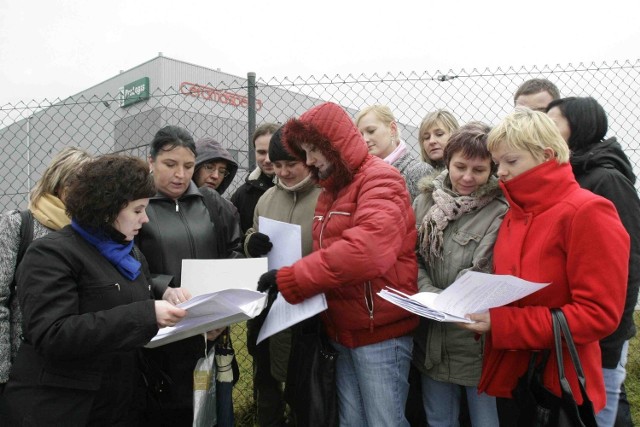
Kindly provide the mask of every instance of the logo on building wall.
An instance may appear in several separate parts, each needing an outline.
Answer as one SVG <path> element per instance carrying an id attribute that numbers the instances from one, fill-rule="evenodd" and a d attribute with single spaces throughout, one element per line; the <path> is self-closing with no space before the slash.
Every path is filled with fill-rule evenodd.
<path id="1" fill-rule="evenodd" d="M 180 85 L 180 93 L 185 95 L 212 101 L 233 106 L 237 108 L 248 108 L 248 97 L 229 91 L 222 91 L 210 86 L 206 86 L 187 82 L 182 82 Z M 260 99 L 256 99 L 256 111 L 260 111 L 263 103 Z"/>
<path id="2" fill-rule="evenodd" d="M 150 95 L 149 77 L 144 77 L 126 85 L 120 89 L 120 107 L 127 107 L 133 104 L 149 99 Z"/>

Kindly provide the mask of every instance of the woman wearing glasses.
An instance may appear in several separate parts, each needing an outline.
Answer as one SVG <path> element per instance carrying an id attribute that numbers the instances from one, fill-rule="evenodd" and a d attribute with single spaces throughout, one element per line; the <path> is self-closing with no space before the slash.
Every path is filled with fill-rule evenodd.
<path id="1" fill-rule="evenodd" d="M 206 137 L 197 141 L 196 146 L 197 155 L 193 177 L 194 181 L 198 187 L 207 186 L 216 190 L 219 194 L 223 194 L 225 190 L 229 187 L 235 176 L 238 169 L 238 165 L 229 152 L 217 141 L 210 137 Z"/>

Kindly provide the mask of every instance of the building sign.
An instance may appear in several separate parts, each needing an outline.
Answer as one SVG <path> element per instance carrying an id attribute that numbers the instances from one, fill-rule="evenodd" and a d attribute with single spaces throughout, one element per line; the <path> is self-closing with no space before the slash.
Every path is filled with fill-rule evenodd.
<path id="1" fill-rule="evenodd" d="M 144 77 L 126 85 L 120 89 L 120 106 L 124 108 L 141 101 L 148 100 L 150 96 L 149 77 Z"/>
<path id="2" fill-rule="evenodd" d="M 237 108 L 248 108 L 248 97 L 229 91 L 222 91 L 210 86 L 205 86 L 193 83 L 185 82 L 180 83 L 180 93 L 184 95 L 199 98 L 233 106 Z M 263 104 L 260 99 L 256 99 L 256 111 L 260 111 Z"/>

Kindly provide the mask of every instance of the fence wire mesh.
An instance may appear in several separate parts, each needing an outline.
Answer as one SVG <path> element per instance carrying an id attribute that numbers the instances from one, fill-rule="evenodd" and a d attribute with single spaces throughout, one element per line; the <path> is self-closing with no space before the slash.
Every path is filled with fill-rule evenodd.
<path id="1" fill-rule="evenodd" d="M 419 158 L 417 127 L 427 112 L 442 108 L 452 112 L 461 124 L 474 120 L 495 124 L 513 109 L 513 95 L 520 84 L 531 78 L 546 78 L 557 85 L 563 96 L 592 96 L 602 104 L 609 117 L 609 136 L 617 136 L 633 165 L 637 176 L 640 167 L 640 60 L 618 62 L 532 67 L 436 71 L 432 72 L 361 75 L 258 78 L 254 86 L 252 79 L 227 75 L 220 79 L 191 83 L 183 80 L 179 85 L 150 88 L 148 98 L 128 106 L 121 91 L 98 86 L 63 100 L 28 101 L 0 106 L 0 134 L 1 156 L 0 207 L 3 211 L 26 208 L 28 192 L 38 180 L 54 154 L 66 146 L 81 147 L 93 154 L 122 153 L 147 158 L 148 145 L 158 129 L 169 124 L 185 127 L 197 139 L 207 136 L 217 139 L 234 155 L 240 166 L 238 174 L 225 194 L 228 198 L 253 169 L 250 140 L 252 123 L 275 122 L 281 123 L 324 101 L 336 102 L 353 114 L 371 104 L 387 104 L 395 114 L 404 139 Z M 234 391 L 240 425 L 251 425 L 253 419 L 251 362 L 244 346 L 245 325 L 237 325 L 233 330 L 243 378 Z M 255 111 L 255 122 L 249 116 Z"/>

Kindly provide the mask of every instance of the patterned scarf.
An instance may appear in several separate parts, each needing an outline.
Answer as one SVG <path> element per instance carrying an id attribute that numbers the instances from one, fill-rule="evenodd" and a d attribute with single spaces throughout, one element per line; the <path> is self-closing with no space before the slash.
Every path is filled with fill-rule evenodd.
<path id="1" fill-rule="evenodd" d="M 450 191 L 451 185 L 446 169 L 432 181 L 433 189 L 432 196 L 434 203 L 425 215 L 421 226 L 419 230 L 420 235 L 419 239 L 420 245 L 419 250 L 422 257 L 426 260 L 438 258 L 442 259 L 443 233 L 449 222 L 456 220 L 465 214 L 481 209 L 489 203 L 495 198 L 495 194 L 484 194 L 480 196 L 468 195 L 470 196 L 456 196 Z"/>

